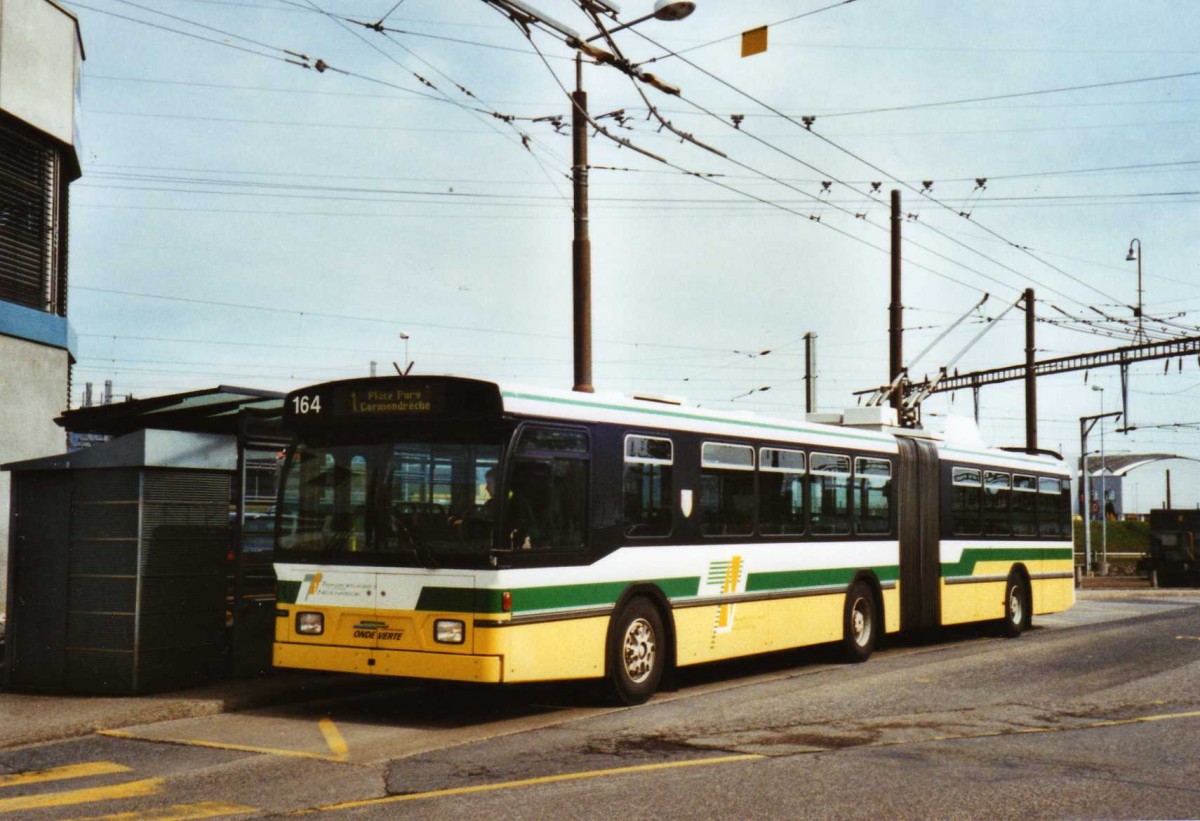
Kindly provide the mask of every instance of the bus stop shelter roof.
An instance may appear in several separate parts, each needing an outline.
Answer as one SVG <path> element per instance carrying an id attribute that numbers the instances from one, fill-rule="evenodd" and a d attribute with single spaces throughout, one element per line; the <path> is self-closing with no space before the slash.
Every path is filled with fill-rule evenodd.
<path id="1" fill-rule="evenodd" d="M 253 418 L 257 429 L 278 431 L 278 424 L 282 414 L 284 393 L 273 391 L 221 385 L 216 387 L 194 391 L 69 410 L 55 420 L 58 425 L 72 432 L 117 436 L 148 428 L 189 432 L 239 434 L 242 418 Z"/>

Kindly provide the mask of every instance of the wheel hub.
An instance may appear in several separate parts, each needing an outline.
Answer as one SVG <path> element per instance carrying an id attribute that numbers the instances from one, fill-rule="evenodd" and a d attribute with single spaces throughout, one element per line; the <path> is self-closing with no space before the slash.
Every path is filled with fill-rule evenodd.
<path id="1" fill-rule="evenodd" d="M 851 625 L 855 643 L 861 646 L 865 646 L 869 643 L 871 636 L 871 621 L 869 615 L 869 605 L 865 599 L 859 598 L 853 603 L 851 618 Z"/>
<path id="2" fill-rule="evenodd" d="M 625 633 L 623 644 L 623 655 L 626 672 L 632 682 L 641 683 L 650 676 L 654 668 L 656 652 L 656 643 L 653 629 L 647 620 L 639 618 L 630 623 Z"/>

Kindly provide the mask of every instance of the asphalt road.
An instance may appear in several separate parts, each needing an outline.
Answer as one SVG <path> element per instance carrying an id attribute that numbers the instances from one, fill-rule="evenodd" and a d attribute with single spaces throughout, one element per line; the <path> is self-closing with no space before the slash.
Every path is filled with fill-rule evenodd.
<path id="1" fill-rule="evenodd" d="M 180 818 L 269 816 L 313 809 L 335 818 L 657 819 L 670 818 L 1200 818 L 1200 620 L 1200 598 L 1169 600 L 1084 600 L 1068 613 L 1035 619 L 1035 628 L 1014 642 L 975 628 L 892 642 L 865 665 L 843 665 L 822 648 L 682 672 L 675 688 L 632 710 L 599 707 L 589 687 L 556 685 L 507 689 L 400 685 L 369 694 L 320 703 L 151 724 L 102 735 L 0 752 L 0 812 L 27 818 Z"/>

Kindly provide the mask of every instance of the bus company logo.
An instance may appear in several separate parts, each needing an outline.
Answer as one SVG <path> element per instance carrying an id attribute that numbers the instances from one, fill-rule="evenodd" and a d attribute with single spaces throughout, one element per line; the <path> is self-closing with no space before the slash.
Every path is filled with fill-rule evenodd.
<path id="1" fill-rule="evenodd" d="M 725 596 L 744 591 L 745 587 L 743 560 L 741 556 L 735 556 L 727 560 L 710 562 L 705 580 L 704 593 L 710 596 Z M 714 635 L 730 632 L 733 628 L 735 611 L 735 604 L 719 604 L 714 620 Z"/>
<path id="2" fill-rule="evenodd" d="M 323 577 L 323 573 L 316 573 L 314 574 L 308 574 L 304 576 L 303 582 L 308 584 L 307 598 L 311 598 L 318 593 Z"/>

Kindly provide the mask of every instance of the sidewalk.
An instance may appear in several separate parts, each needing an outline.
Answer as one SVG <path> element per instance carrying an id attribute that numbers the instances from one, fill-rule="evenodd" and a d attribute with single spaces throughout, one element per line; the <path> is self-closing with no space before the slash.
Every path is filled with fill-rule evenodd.
<path id="1" fill-rule="evenodd" d="M 62 694 L 30 694 L 0 689 L 0 749 L 85 735 L 101 730 L 116 729 L 132 725 L 214 714 L 346 695 L 380 687 L 386 682 L 365 677 L 295 671 L 278 671 L 263 678 L 227 680 L 188 690 L 141 696 L 108 697 Z"/>

